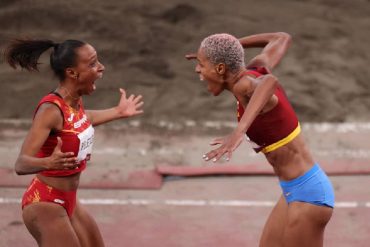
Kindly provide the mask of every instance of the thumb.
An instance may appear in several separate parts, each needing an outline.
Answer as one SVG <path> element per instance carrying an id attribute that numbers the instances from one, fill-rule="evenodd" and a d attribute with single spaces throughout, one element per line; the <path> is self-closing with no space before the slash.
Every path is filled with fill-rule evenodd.
<path id="1" fill-rule="evenodd" d="M 54 151 L 61 151 L 62 143 L 62 141 L 60 137 L 57 137 L 57 143 L 54 149 Z"/>
<path id="2" fill-rule="evenodd" d="M 126 91 L 124 89 L 120 88 L 119 87 L 120 93 L 123 95 L 121 96 L 126 98 Z"/>
<path id="3" fill-rule="evenodd" d="M 219 138 L 212 140 L 209 144 L 209 145 L 213 146 L 216 145 L 224 143 L 223 142 L 223 138 Z"/>

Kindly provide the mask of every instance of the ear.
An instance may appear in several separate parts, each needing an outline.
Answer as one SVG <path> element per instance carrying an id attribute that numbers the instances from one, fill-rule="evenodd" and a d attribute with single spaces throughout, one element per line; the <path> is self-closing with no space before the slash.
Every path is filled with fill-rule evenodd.
<path id="1" fill-rule="evenodd" d="M 224 63 L 220 63 L 215 66 L 215 71 L 216 69 L 217 74 L 222 75 L 224 75 L 226 71 L 226 65 Z"/>
<path id="2" fill-rule="evenodd" d="M 71 68 L 67 68 L 66 71 L 66 77 L 73 79 L 77 79 L 79 75 L 79 74 L 75 69 Z"/>

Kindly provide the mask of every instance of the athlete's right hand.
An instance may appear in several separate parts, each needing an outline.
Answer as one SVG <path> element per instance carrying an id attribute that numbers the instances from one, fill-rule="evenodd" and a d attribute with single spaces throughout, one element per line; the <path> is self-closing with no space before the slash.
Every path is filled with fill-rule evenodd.
<path id="1" fill-rule="evenodd" d="M 197 54 L 196 53 L 192 53 L 190 54 L 186 54 L 185 57 L 187 60 L 197 59 Z"/>
<path id="2" fill-rule="evenodd" d="M 53 153 L 49 156 L 48 167 L 49 170 L 56 170 L 71 169 L 75 169 L 78 165 L 77 158 L 74 154 L 73 152 L 62 152 L 61 149 L 62 145 L 62 141 L 60 137 L 57 137 L 57 144 L 54 149 Z"/>

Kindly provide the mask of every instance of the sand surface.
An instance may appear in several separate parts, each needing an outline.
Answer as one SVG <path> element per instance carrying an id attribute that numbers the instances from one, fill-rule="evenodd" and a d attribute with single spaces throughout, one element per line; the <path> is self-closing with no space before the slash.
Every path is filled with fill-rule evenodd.
<path id="1" fill-rule="evenodd" d="M 79 39 L 91 43 L 98 51 L 100 58 L 106 69 L 103 79 L 97 81 L 97 91 L 90 97 L 86 97 L 85 102 L 87 108 L 104 108 L 116 104 L 119 96 L 118 87 L 124 87 L 129 93 L 142 94 L 145 100 L 145 115 L 140 117 L 140 121 L 155 124 L 161 121 L 183 122 L 188 120 L 201 121 L 234 121 L 235 113 L 235 101 L 228 92 L 218 97 L 210 96 L 194 72 L 194 63 L 184 60 L 184 54 L 196 50 L 200 42 L 205 36 L 215 33 L 227 32 L 239 37 L 261 32 L 285 31 L 292 35 L 293 43 L 283 62 L 274 72 L 278 76 L 301 120 L 308 122 L 324 122 L 368 121 L 370 117 L 368 110 L 370 106 L 370 72 L 368 68 L 370 60 L 368 49 L 370 41 L 370 4 L 368 0 L 347 1 L 343 0 L 229 1 L 164 0 L 150 1 L 138 0 L 134 1 L 94 0 L 88 2 L 79 0 L 63 1 L 31 0 L 1 0 L 0 5 L 0 21 L 3 25 L 0 31 L 0 49 L 11 38 L 19 37 L 48 38 L 59 42 L 68 39 Z M 48 92 L 55 89 L 58 83 L 50 71 L 46 53 L 40 61 L 40 73 L 32 73 L 15 71 L 2 62 L 0 66 L 1 91 L 0 118 L 30 118 L 39 99 Z M 254 56 L 259 49 L 246 50 L 246 60 Z"/>

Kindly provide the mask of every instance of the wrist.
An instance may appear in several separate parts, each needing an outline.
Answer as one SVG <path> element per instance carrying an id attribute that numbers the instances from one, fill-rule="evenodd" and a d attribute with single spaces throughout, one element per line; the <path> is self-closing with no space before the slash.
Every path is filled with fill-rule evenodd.
<path id="1" fill-rule="evenodd" d="M 240 135 L 244 135 L 246 131 L 247 130 L 243 130 L 245 129 L 240 126 L 238 126 L 234 131 L 235 134 Z"/>
<path id="2" fill-rule="evenodd" d="M 113 117 L 114 115 L 113 119 L 117 119 L 124 118 L 126 117 L 123 111 L 122 112 L 118 106 L 115 107 L 113 109 L 114 112 Z"/>
<path id="3" fill-rule="evenodd" d="M 51 170 L 51 156 L 43 158 L 41 158 L 41 169 L 44 170 Z"/>

